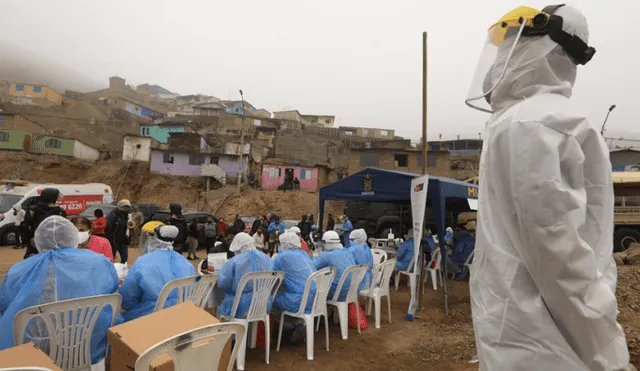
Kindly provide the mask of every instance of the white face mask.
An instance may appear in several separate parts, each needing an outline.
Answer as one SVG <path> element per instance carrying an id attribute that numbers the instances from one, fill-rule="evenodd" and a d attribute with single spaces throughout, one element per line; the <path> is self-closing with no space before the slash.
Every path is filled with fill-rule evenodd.
<path id="1" fill-rule="evenodd" d="M 90 238 L 90 233 L 87 231 L 83 232 L 78 232 L 79 244 L 84 244 L 87 240 L 88 242 L 89 236 Z"/>

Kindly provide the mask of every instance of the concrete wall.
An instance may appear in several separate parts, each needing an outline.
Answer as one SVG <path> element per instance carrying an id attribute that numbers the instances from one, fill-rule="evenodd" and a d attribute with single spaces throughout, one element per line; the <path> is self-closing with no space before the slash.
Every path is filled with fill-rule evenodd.
<path id="1" fill-rule="evenodd" d="M 130 161 L 141 161 L 148 162 L 150 159 L 152 138 L 144 138 L 129 136 L 125 136 L 123 143 L 123 160 Z"/>
<path id="2" fill-rule="evenodd" d="M 87 161 L 97 161 L 100 157 L 100 151 L 83 143 L 79 141 L 75 140 L 73 150 L 73 156 L 76 158 Z"/>
<path id="3" fill-rule="evenodd" d="M 340 132 L 346 135 L 357 136 L 370 138 L 381 139 L 393 139 L 395 135 L 395 131 L 390 129 L 365 128 L 361 127 L 339 127 Z"/>
<path id="4" fill-rule="evenodd" d="M 28 150 L 31 133 L 27 131 L 23 130 L 0 130 L 0 150 L 4 150 L 25 151 L 25 137 L 27 137 L 27 150 Z"/>
<path id="5" fill-rule="evenodd" d="M 298 122 L 298 123 L 302 121 L 302 117 L 298 111 L 281 111 L 279 112 L 274 112 L 274 118 L 276 119 L 289 120 L 293 121 Z"/>
<path id="6" fill-rule="evenodd" d="M 284 183 L 285 177 L 285 169 L 292 168 L 294 179 L 298 178 L 300 182 L 300 189 L 304 191 L 317 191 L 319 185 L 318 172 L 318 168 L 312 168 L 293 166 L 263 164 L 262 168 L 261 183 L 261 188 L 268 190 L 275 190 Z"/>
<path id="7" fill-rule="evenodd" d="M 10 89 L 9 93 L 11 96 L 22 97 L 28 97 L 45 99 L 58 105 L 62 105 L 62 95 L 58 93 L 52 89 L 46 86 L 25 84 L 20 84 L 10 83 Z"/>
<path id="8" fill-rule="evenodd" d="M 46 130 L 41 126 L 19 115 L 0 115 L 0 129 L 15 130 L 25 130 L 31 133 L 36 134 L 45 134 Z"/>
<path id="9" fill-rule="evenodd" d="M 31 153 L 40 154 L 45 154 L 67 156 L 74 156 L 74 144 L 75 140 L 58 138 L 52 136 L 40 135 L 32 135 L 31 140 Z M 59 148 L 47 146 L 47 141 L 51 139 L 53 141 L 55 140 L 60 145 Z"/>

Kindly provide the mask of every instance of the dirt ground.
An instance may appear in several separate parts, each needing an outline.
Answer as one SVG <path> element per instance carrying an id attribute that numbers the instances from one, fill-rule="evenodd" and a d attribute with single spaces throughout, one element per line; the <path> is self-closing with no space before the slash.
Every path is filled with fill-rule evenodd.
<path id="1" fill-rule="evenodd" d="M 369 328 L 359 335 L 356 330 L 350 330 L 347 342 L 341 339 L 338 325 L 330 324 L 330 351 L 326 353 L 323 330 L 315 336 L 315 361 L 306 361 L 306 348 L 304 344 L 292 347 L 283 343 L 280 353 L 275 351 L 275 341 L 272 342 L 270 365 L 264 365 L 264 349 L 260 348 L 247 351 L 247 369 L 254 370 L 353 370 L 357 369 L 406 371 L 416 370 L 465 371 L 477 370 L 479 365 L 467 363 L 476 354 L 475 349 L 469 299 L 468 283 L 449 280 L 449 317 L 445 319 L 443 291 L 440 287 L 437 292 L 428 287 L 425 296 L 425 307 L 421 318 L 409 323 L 404 317 L 409 301 L 409 291 L 404 282 L 398 292 L 392 291 L 392 323 L 388 324 L 386 308 L 383 304 L 381 329 L 375 329 L 373 317 L 368 317 Z M 620 315 L 619 320 L 625 329 L 633 364 L 640 365 L 640 266 L 619 268 L 618 293 Z M 4 277 L 10 266 L 21 260 L 24 251 L 0 246 L 0 277 Z M 137 249 L 129 249 L 130 262 L 134 263 L 138 255 Z M 200 256 L 204 256 L 204 251 L 199 251 Z"/>

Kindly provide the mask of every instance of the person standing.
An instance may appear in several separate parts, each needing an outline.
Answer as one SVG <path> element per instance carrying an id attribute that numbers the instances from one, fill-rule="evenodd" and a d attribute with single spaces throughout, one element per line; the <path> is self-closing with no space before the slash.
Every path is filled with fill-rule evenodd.
<path id="1" fill-rule="evenodd" d="M 189 224 L 188 229 L 188 236 L 186 241 L 188 248 L 188 255 L 187 260 L 197 260 L 196 252 L 198 247 L 198 242 L 199 232 L 197 220 L 195 217 Z"/>
<path id="2" fill-rule="evenodd" d="M 469 106 L 494 114 L 485 125 L 479 175 L 483 182 L 479 189 L 477 243 L 470 275 L 470 289 L 474 330 L 481 370 L 600 370 L 605 371 L 622 370 L 629 366 L 629 354 L 623 330 L 617 320 L 616 267 L 612 255 L 614 222 L 613 217 L 614 199 L 609 151 L 600 132 L 570 100 L 578 66 L 588 63 L 596 50 L 588 46 L 589 32 L 585 16 L 575 8 L 559 5 L 539 10 L 523 6 L 507 14 L 489 29 L 489 50 L 495 51 L 495 60 L 482 60 L 480 66 L 490 66 L 485 74 L 480 68 L 476 75 L 482 80 L 471 85 L 480 89 L 466 100 Z"/>
<path id="3" fill-rule="evenodd" d="M 246 227 L 244 221 L 243 223 L 241 214 L 236 214 L 233 225 L 236 231 L 236 233 L 244 232 Z"/>
<path id="4" fill-rule="evenodd" d="M 179 232 L 175 238 L 173 242 L 173 247 L 176 252 L 183 253 L 184 245 L 186 241 L 188 232 L 187 228 L 187 223 L 182 213 L 182 205 L 173 202 L 170 206 L 170 210 L 171 216 L 167 224 L 172 225 L 177 227 Z"/>
<path id="5" fill-rule="evenodd" d="M 327 227 L 326 231 L 330 231 L 334 230 L 335 226 L 335 221 L 332 214 L 330 212 L 328 215 Z"/>
<path id="6" fill-rule="evenodd" d="M 266 253 L 267 251 L 266 247 L 265 246 L 265 239 L 264 232 L 262 228 L 263 227 L 259 227 L 254 235 L 252 236 L 254 240 L 256 249 Z"/>
<path id="7" fill-rule="evenodd" d="M 139 245 L 142 226 L 144 223 L 144 215 L 140 211 L 139 206 L 135 206 L 132 208 L 133 212 L 131 214 L 131 220 L 134 224 L 134 228 L 131 229 L 130 233 L 132 234 L 131 238 L 130 247 L 136 247 Z"/>
<path id="8" fill-rule="evenodd" d="M 347 215 L 344 215 L 343 234 L 343 244 L 348 247 L 350 244 L 350 234 L 353 229 L 353 226 Z"/>
<path id="9" fill-rule="evenodd" d="M 119 201 L 115 210 L 111 212 L 107 219 L 107 227 L 106 234 L 111 244 L 112 248 L 113 258 L 115 259 L 117 253 L 120 253 L 120 263 L 126 263 L 128 259 L 128 251 L 129 239 L 128 226 L 129 216 L 131 209 L 131 204 L 128 199 L 124 199 Z"/>
<path id="10" fill-rule="evenodd" d="M 105 237 L 105 234 L 107 225 L 107 221 L 102 210 L 100 209 L 96 209 L 94 213 L 95 219 L 92 223 L 92 235 L 101 237 Z"/>
<path id="11" fill-rule="evenodd" d="M 23 259 L 38 254 L 38 249 L 33 244 L 32 237 L 40 224 L 47 218 L 51 216 L 60 216 L 66 218 L 66 213 L 62 208 L 57 205 L 58 198 L 60 197 L 60 193 L 58 189 L 52 188 L 45 188 L 42 191 L 36 202 L 28 208 L 23 222 L 28 229 L 28 233 L 27 248 Z"/>
<path id="12" fill-rule="evenodd" d="M 91 231 L 91 222 L 85 217 L 78 216 L 71 219 L 71 223 L 75 226 L 78 231 L 78 249 L 87 249 L 104 256 L 111 262 L 113 262 L 113 251 L 110 242 L 105 238 L 93 235 Z"/>
<path id="13" fill-rule="evenodd" d="M 285 232 L 285 225 L 281 222 L 279 217 L 275 215 L 274 220 L 268 227 L 269 237 L 269 253 L 272 257 L 275 251 L 276 253 L 276 247 L 278 239 L 278 235 Z"/>
<path id="14" fill-rule="evenodd" d="M 15 223 L 16 231 L 16 245 L 12 248 L 17 249 L 25 248 L 29 239 L 28 226 L 24 222 L 26 211 L 22 208 L 20 204 L 13 205 L 13 210 L 16 221 Z"/>
<path id="15" fill-rule="evenodd" d="M 213 216 L 207 216 L 207 222 L 204 226 L 204 233 L 205 241 L 206 253 L 209 254 L 211 249 L 214 247 L 217 234 L 217 227 L 215 222 Z"/>

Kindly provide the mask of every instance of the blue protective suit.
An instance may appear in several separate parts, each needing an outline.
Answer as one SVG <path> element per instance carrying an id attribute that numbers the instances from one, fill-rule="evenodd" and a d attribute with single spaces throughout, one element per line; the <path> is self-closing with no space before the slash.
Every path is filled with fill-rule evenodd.
<path id="1" fill-rule="evenodd" d="M 350 244 L 350 240 L 349 238 L 350 236 L 350 232 L 353 231 L 353 226 L 350 220 L 347 220 L 343 225 L 343 241 L 344 241 L 343 245 L 347 248 Z"/>
<path id="2" fill-rule="evenodd" d="M 428 235 L 426 236 L 425 237 L 425 241 L 429 249 L 432 254 L 434 253 L 436 249 L 436 245 L 432 235 Z"/>
<path id="3" fill-rule="evenodd" d="M 285 226 L 283 222 L 276 223 L 275 221 L 271 223 L 268 228 L 268 232 L 271 233 L 276 232 L 278 229 L 280 233 L 284 233 L 285 231 Z"/>
<path id="4" fill-rule="evenodd" d="M 355 259 L 350 251 L 343 249 L 335 249 L 321 253 L 317 258 L 313 259 L 313 263 L 318 270 L 327 267 L 332 267 L 336 268 L 336 275 L 331 284 L 331 288 L 328 296 L 328 300 L 333 300 L 338 284 L 345 270 L 352 266 L 356 265 Z M 345 300 L 348 292 L 351 280 L 351 277 L 347 277 L 343 286 L 343 288 L 339 295 L 339 300 Z"/>
<path id="5" fill-rule="evenodd" d="M 473 250 L 475 246 L 475 238 L 469 233 L 461 233 L 456 239 L 455 247 L 452 253 L 449 257 L 449 260 L 454 264 L 460 267 L 462 267 Z"/>
<path id="6" fill-rule="evenodd" d="M 102 255 L 89 250 L 80 250 L 73 248 L 51 250 L 31 257 L 14 265 L 9 271 L 5 277 L 0 288 L 0 350 L 15 346 L 14 341 L 13 326 L 15 317 L 18 312 L 29 307 L 52 302 L 99 295 L 113 294 L 117 291 L 119 282 L 116 271 L 112 263 Z M 107 329 L 111 326 L 112 312 L 108 306 L 100 314 L 94 329 L 91 342 L 91 362 L 95 364 L 105 357 Z M 36 327 L 31 325 L 26 328 L 28 333 L 34 333 L 30 329 Z M 123 318 L 118 315 L 116 324 L 121 323 Z M 45 336 L 46 332 L 38 335 Z"/>
<path id="7" fill-rule="evenodd" d="M 271 266 L 271 271 L 281 271 L 285 272 L 285 276 L 283 284 L 283 291 L 277 295 L 274 302 L 274 306 L 279 309 L 295 313 L 299 310 L 307 278 L 317 271 L 317 269 L 305 251 L 296 248 L 280 252 L 274 259 Z M 305 313 L 311 313 L 316 290 L 312 285 L 307 301 L 305 309 Z"/>
<path id="8" fill-rule="evenodd" d="M 407 241 L 403 242 L 397 251 L 396 260 L 397 258 L 396 268 L 400 271 L 406 271 L 409 266 L 414 255 L 414 242 L 413 238 L 409 238 Z M 411 267 L 411 271 L 414 269 Z"/>
<path id="9" fill-rule="evenodd" d="M 123 315 L 126 322 L 151 313 L 154 311 L 157 300 L 162 289 L 169 281 L 196 275 L 195 269 L 191 263 L 180 254 L 171 250 L 156 250 L 142 256 L 137 259 L 128 273 L 120 289 L 120 293 L 122 297 L 122 309 L 125 311 Z M 176 304 L 177 293 L 172 293 L 166 301 L 165 308 Z"/>
<path id="10" fill-rule="evenodd" d="M 243 276 L 248 273 L 257 272 L 268 271 L 271 264 L 271 260 L 267 255 L 260 251 L 256 250 L 241 253 L 235 256 L 225 264 L 219 273 L 219 277 L 216 285 L 225 292 L 225 296 L 220 306 L 220 315 L 230 316 L 232 310 L 237 288 Z M 245 287 L 242 294 L 235 317 L 238 318 L 244 318 L 252 300 L 252 293 L 253 287 L 252 283 L 248 283 Z M 271 308 L 271 302 L 266 310 L 269 312 Z"/>
<path id="11" fill-rule="evenodd" d="M 353 255 L 356 265 L 361 265 L 365 264 L 368 265 L 368 269 L 360 286 L 358 290 L 363 290 L 369 288 L 373 279 L 373 256 L 369 247 L 367 244 L 359 244 L 353 243 L 346 249 Z"/>

